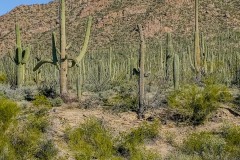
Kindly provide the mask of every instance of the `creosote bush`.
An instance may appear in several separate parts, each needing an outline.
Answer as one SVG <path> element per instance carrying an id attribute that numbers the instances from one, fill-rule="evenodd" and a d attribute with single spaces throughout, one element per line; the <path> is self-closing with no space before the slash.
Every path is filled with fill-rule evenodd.
<path id="1" fill-rule="evenodd" d="M 198 160 L 210 160 L 214 159 L 223 160 L 227 159 L 232 160 L 238 160 L 240 156 L 240 128 L 239 126 L 235 126 L 231 125 L 233 126 L 224 126 L 221 130 L 220 128 L 220 132 L 204 132 L 194 133 L 190 135 L 184 140 L 182 145 L 179 146 L 178 151 L 171 154 L 168 158 L 168 159 L 172 159 L 174 160 L 176 158 L 180 160 L 191 160 L 189 159 Z"/>
<path id="2" fill-rule="evenodd" d="M 195 125 L 203 123 L 209 114 L 216 110 L 219 106 L 219 102 L 227 102 L 231 100 L 232 96 L 229 91 L 228 88 L 222 85 L 213 84 L 209 84 L 204 87 L 199 87 L 195 85 L 189 85 L 182 88 L 181 90 L 175 91 L 168 97 L 168 103 L 170 107 L 175 109 Z"/>
<path id="3" fill-rule="evenodd" d="M 159 125 L 158 121 L 151 124 L 144 123 L 138 128 L 133 130 L 129 133 L 123 133 L 118 137 L 112 136 L 110 131 L 104 126 L 102 121 L 98 120 L 95 118 L 89 118 L 85 123 L 80 125 L 77 129 L 67 131 L 68 144 L 75 154 L 75 158 L 81 160 L 97 159 L 102 160 L 108 159 L 115 160 L 122 160 L 126 159 L 135 160 L 157 160 L 161 159 L 160 156 L 155 153 L 149 151 L 142 147 L 143 143 L 156 138 L 158 134 Z"/>
<path id="4" fill-rule="evenodd" d="M 86 160 L 94 158 L 103 159 L 113 158 L 114 157 L 113 142 L 110 132 L 103 126 L 102 122 L 96 119 L 92 118 L 88 120 L 84 124 L 80 125 L 79 128 L 75 129 L 75 130 L 68 133 L 69 143 L 70 146 L 72 150 L 76 151 L 76 159 L 81 160 Z"/>
<path id="5" fill-rule="evenodd" d="M 0 132 L 3 131 L 5 131 L 7 129 L 14 119 L 13 119 L 17 114 L 19 111 L 19 109 L 16 103 L 8 99 L 0 97 Z"/>
<path id="6" fill-rule="evenodd" d="M 35 100 L 32 102 L 34 106 L 38 106 L 36 107 L 41 106 L 45 106 L 50 107 L 51 105 L 51 103 L 46 96 L 42 95 L 37 95 L 36 97 L 35 95 Z"/>
<path id="7" fill-rule="evenodd" d="M 5 84 L 7 81 L 7 76 L 4 74 L 0 74 L 0 84 Z"/>
<path id="8" fill-rule="evenodd" d="M 25 107 L 24 111 L 17 107 L 17 104 L 8 99 L 0 98 L 0 125 L 1 123 L 0 132 L 0 159 L 6 160 L 10 160 L 21 159 L 19 160 L 30 159 L 51 160 L 56 155 L 57 151 L 51 140 L 47 140 L 45 133 L 49 125 L 47 117 L 47 113 L 49 109 L 48 107 L 44 106 L 26 108 Z"/>
<path id="9" fill-rule="evenodd" d="M 109 106 L 106 108 L 109 109 L 115 112 L 124 112 L 131 111 L 136 112 L 137 110 L 137 97 L 136 93 L 134 89 L 134 85 L 133 87 L 132 84 L 131 84 L 124 83 L 119 86 L 114 88 L 113 90 L 115 94 L 111 95 L 109 95 L 106 97 L 102 97 L 102 99 L 104 103 L 105 106 Z"/>

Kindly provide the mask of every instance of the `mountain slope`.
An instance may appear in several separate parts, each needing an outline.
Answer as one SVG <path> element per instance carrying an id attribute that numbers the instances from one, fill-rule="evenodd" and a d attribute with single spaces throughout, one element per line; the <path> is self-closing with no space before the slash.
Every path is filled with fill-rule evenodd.
<path id="1" fill-rule="evenodd" d="M 94 19 L 94 24 L 91 37 L 90 49 L 98 48 L 109 44 L 113 45 L 123 45 L 126 43 L 130 44 L 137 41 L 135 30 L 138 23 L 142 23 L 145 29 L 145 34 L 147 38 L 158 38 L 168 32 L 172 32 L 175 37 L 187 37 L 193 34 L 194 22 L 194 0 L 117 0 L 93 0 L 89 1 L 85 0 L 80 1 L 76 0 L 66 0 L 67 8 L 67 31 L 68 43 L 72 42 L 73 46 L 70 52 L 76 52 L 80 47 L 80 45 L 83 40 L 86 21 L 86 17 L 89 15 L 93 15 Z M 51 32 L 54 31 L 58 32 L 59 25 L 58 12 L 59 5 L 57 0 L 56 0 L 44 5 L 19 6 L 7 14 L 0 17 L 0 53 L 5 54 L 9 49 L 13 49 L 15 43 L 14 26 L 16 20 L 22 28 L 22 37 L 24 43 L 39 44 L 41 52 L 47 52 L 51 44 Z M 201 0 L 199 9 L 200 11 L 200 30 L 206 33 L 210 37 L 216 35 L 214 34 L 227 31 L 228 29 L 238 31 L 240 30 L 240 5 L 238 0 Z"/>

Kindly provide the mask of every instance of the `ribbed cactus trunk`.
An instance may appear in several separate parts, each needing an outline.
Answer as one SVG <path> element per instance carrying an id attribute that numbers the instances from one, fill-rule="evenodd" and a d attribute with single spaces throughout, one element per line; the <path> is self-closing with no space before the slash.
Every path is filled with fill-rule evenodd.
<path id="1" fill-rule="evenodd" d="M 25 70 L 25 65 L 29 59 L 30 51 L 29 47 L 28 47 L 24 50 L 22 49 L 21 40 L 20 28 L 18 24 L 17 23 L 15 27 L 16 37 L 16 47 L 15 56 L 13 60 L 16 65 L 16 85 L 17 87 L 21 87 L 22 86 L 24 82 Z"/>
<path id="2" fill-rule="evenodd" d="M 66 37 L 65 20 L 65 0 L 61 0 L 61 14 L 60 19 L 61 23 L 60 28 L 60 45 L 61 43 L 60 50 L 61 55 L 60 70 L 60 91 L 62 97 L 67 96 L 68 92 L 67 83 L 67 78 L 68 66 L 68 62 L 66 56 Z"/>
<path id="3" fill-rule="evenodd" d="M 173 65 L 173 75 L 174 89 L 177 90 L 179 89 L 179 83 L 180 77 L 179 68 L 180 70 L 179 65 L 179 57 L 176 53 L 174 56 Z"/>
<path id="4" fill-rule="evenodd" d="M 17 68 L 16 71 L 17 72 L 16 75 L 16 85 L 19 87 L 21 87 L 23 83 L 23 64 L 21 64 L 22 54 L 22 48 L 21 43 L 20 30 L 19 25 L 16 24 L 15 28 L 16 32 L 16 43 L 17 51 L 16 49 L 17 55 L 18 56 L 14 58 L 18 58 L 16 60 L 16 65 L 17 63 L 16 68 Z"/>
<path id="5" fill-rule="evenodd" d="M 200 44 L 199 31 L 198 16 L 198 8 L 199 0 L 195 0 L 195 33 L 194 46 L 195 52 L 194 50 L 195 54 L 195 64 L 196 78 L 198 82 L 201 81 L 201 59 Z"/>
<path id="6" fill-rule="evenodd" d="M 166 62 L 165 66 L 166 64 L 165 73 L 165 77 L 166 75 L 165 80 L 167 81 L 171 80 L 170 77 L 171 76 L 170 73 L 172 64 L 173 56 L 173 48 L 172 44 L 171 33 L 167 33 L 167 42 L 166 57 Z"/>
<path id="7" fill-rule="evenodd" d="M 140 70 L 139 77 L 139 103 L 138 114 L 138 118 L 140 119 L 144 118 L 144 94 L 145 96 L 144 91 L 144 76 L 145 70 L 144 72 L 145 55 L 146 47 L 142 25 L 139 24 L 138 26 L 140 37 L 140 44 L 139 61 L 139 66 Z"/>

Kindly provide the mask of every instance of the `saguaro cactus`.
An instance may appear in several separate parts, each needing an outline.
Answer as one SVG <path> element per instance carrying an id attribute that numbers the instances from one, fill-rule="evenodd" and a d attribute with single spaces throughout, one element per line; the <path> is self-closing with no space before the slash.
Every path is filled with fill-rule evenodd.
<path id="1" fill-rule="evenodd" d="M 34 68 L 34 72 L 35 71 L 42 65 L 46 63 L 50 63 L 58 67 L 58 69 L 60 65 L 60 71 L 59 69 L 60 75 L 60 79 L 59 77 L 60 83 L 60 92 L 62 97 L 66 97 L 68 93 L 67 84 L 67 78 L 68 68 L 76 65 L 79 66 L 80 61 L 81 61 L 85 54 L 87 50 L 89 40 L 90 36 L 91 27 L 92 23 L 92 18 L 90 15 L 88 21 L 87 29 L 83 46 L 78 56 L 74 58 L 69 58 L 67 55 L 66 51 L 70 46 L 69 44 L 67 47 L 66 42 L 65 21 L 66 23 L 65 16 L 65 0 L 60 0 L 61 7 L 60 22 L 61 20 L 60 29 L 60 52 L 56 46 L 56 37 L 54 33 L 53 32 L 52 41 L 52 60 L 43 60 L 38 63 Z M 58 51 L 60 54 L 60 60 L 58 60 L 57 53 Z M 71 61 L 71 65 L 70 63 L 67 63 Z"/>
<path id="2" fill-rule="evenodd" d="M 174 56 L 173 65 L 173 75 L 174 89 L 177 90 L 179 89 L 179 79 L 180 77 L 179 68 L 180 70 L 179 65 L 179 57 L 176 53 Z"/>
<path id="3" fill-rule="evenodd" d="M 171 68 L 173 57 L 173 48 L 172 44 L 171 33 L 167 33 L 167 42 L 166 57 L 166 61 L 165 66 L 166 64 L 165 73 L 165 77 L 166 81 L 170 80 L 170 74 Z"/>
<path id="4" fill-rule="evenodd" d="M 195 66 L 196 78 L 198 82 L 201 80 L 201 59 L 200 44 L 199 31 L 198 16 L 198 8 L 199 0 L 195 0 L 195 32 L 194 45 L 195 61 Z"/>
<path id="5" fill-rule="evenodd" d="M 24 81 L 24 75 L 25 65 L 29 59 L 30 53 L 30 49 L 29 45 L 24 51 L 22 48 L 21 39 L 20 28 L 18 24 L 15 25 L 16 39 L 16 49 L 14 59 L 10 53 L 10 56 L 11 58 L 16 65 L 16 85 L 17 87 L 21 87 L 23 85 Z"/>
<path id="6" fill-rule="evenodd" d="M 140 43 L 139 60 L 139 72 L 138 70 L 139 78 L 138 82 L 139 88 L 139 100 L 138 104 L 139 104 L 137 115 L 138 113 L 138 118 L 140 119 L 144 118 L 144 109 L 145 111 L 144 102 L 144 88 L 145 90 L 144 86 L 145 68 L 144 70 L 145 58 L 146 45 L 145 42 L 144 35 L 142 27 L 143 26 L 139 24 L 138 27 L 138 29 L 140 37 Z"/>

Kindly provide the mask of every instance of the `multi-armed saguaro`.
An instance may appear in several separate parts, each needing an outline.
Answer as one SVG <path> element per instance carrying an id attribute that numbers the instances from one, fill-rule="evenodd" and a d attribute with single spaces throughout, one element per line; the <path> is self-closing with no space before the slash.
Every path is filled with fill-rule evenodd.
<path id="1" fill-rule="evenodd" d="M 25 50 L 23 48 L 22 50 L 21 37 L 20 32 L 20 28 L 18 24 L 15 25 L 16 39 L 16 49 L 14 58 L 10 53 L 10 57 L 16 65 L 16 83 L 17 87 L 21 87 L 23 85 L 25 77 L 24 79 L 25 74 L 24 76 L 25 69 L 25 65 L 29 59 L 30 53 L 30 49 L 29 45 Z"/>
<path id="2" fill-rule="evenodd" d="M 92 22 L 92 18 L 90 15 L 88 21 L 87 29 L 83 46 L 79 53 L 78 57 L 72 58 L 68 57 L 66 51 L 70 46 L 71 45 L 66 46 L 66 33 L 65 28 L 66 30 L 65 23 L 66 23 L 65 16 L 65 0 L 60 0 L 61 7 L 61 11 L 60 20 L 61 21 L 60 28 L 60 52 L 59 50 L 56 46 L 56 37 L 54 32 L 52 35 L 52 60 L 42 60 L 34 67 L 34 71 L 35 71 L 42 65 L 46 63 L 50 63 L 54 65 L 59 68 L 60 76 L 60 89 L 61 95 L 62 97 L 66 97 L 68 93 L 67 84 L 67 77 L 68 69 L 69 67 L 73 67 L 75 65 L 80 66 L 78 65 L 84 56 L 87 50 L 90 34 Z M 58 53 L 60 54 L 60 60 L 58 60 L 57 52 Z M 67 63 L 71 61 L 71 64 Z"/>

